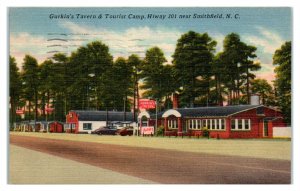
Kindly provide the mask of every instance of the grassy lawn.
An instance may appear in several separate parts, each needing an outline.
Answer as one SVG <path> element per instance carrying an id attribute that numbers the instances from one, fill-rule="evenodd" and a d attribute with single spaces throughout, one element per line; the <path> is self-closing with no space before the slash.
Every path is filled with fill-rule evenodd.
<path id="1" fill-rule="evenodd" d="M 23 132 L 10 132 L 11 135 L 16 135 L 38 137 L 44 138 L 66 140 L 101 143 L 141 147 L 145 147 L 176 150 L 181 151 L 205 153 L 228 155 L 263 158 L 289 160 L 291 159 L 291 141 L 282 139 L 214 139 L 198 138 L 164 137 L 144 137 L 128 136 L 124 137 L 120 136 L 102 136 L 85 134 L 45 133 Z"/>

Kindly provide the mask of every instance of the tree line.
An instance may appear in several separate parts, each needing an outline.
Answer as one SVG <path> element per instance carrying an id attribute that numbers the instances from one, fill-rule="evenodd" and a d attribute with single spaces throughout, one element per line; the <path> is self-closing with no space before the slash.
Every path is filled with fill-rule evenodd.
<path id="1" fill-rule="evenodd" d="M 261 69 L 260 63 L 255 62 L 256 54 L 256 48 L 241 41 L 240 36 L 235 33 L 228 34 L 223 41 L 223 50 L 217 54 L 215 50 L 217 43 L 206 33 L 201 34 L 193 31 L 181 35 L 177 42 L 175 51 L 172 56 L 172 64 L 168 64 L 163 51 L 157 46 L 147 49 L 143 58 L 133 54 L 127 58 L 121 57 L 113 59 L 108 46 L 100 41 L 95 41 L 80 47 L 69 55 L 59 53 L 41 63 L 36 60 L 32 55 L 25 55 L 21 71 L 17 66 L 15 58 L 11 55 L 9 60 L 10 70 L 10 122 L 20 121 L 20 116 L 16 115 L 16 110 L 27 106 L 25 120 L 65 120 L 65 116 L 69 110 L 106 110 L 129 111 L 136 105 L 140 94 L 144 98 L 150 98 L 158 101 L 160 111 L 172 107 L 171 98 L 172 94 L 177 93 L 180 99 L 179 107 L 189 107 L 222 105 L 226 101 L 228 105 L 249 104 L 251 94 L 260 94 L 261 104 L 280 107 L 285 115 L 288 122 L 290 122 L 291 108 L 291 42 L 286 42 L 274 52 L 273 61 L 275 67 L 276 79 L 273 87 L 264 79 L 258 79 L 253 72 Z M 47 107 L 55 108 L 51 115 L 46 111 Z M 138 112 L 135 107 L 134 112 Z"/>

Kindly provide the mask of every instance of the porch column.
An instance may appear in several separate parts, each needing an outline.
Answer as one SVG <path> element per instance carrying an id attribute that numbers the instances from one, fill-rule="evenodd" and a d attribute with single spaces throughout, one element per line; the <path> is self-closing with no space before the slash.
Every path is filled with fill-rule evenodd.
<path id="1" fill-rule="evenodd" d="M 226 131 L 225 129 L 226 135 L 226 137 L 229 138 L 231 137 L 231 118 L 229 117 L 230 118 L 226 118 L 225 121 L 225 125 Z"/>
<path id="2" fill-rule="evenodd" d="M 182 134 L 182 118 L 180 117 L 177 118 L 178 130 L 178 136 L 181 136 Z"/>
<path id="3" fill-rule="evenodd" d="M 142 130 L 142 118 L 140 118 L 139 121 L 139 131 L 138 135 L 143 135 L 141 134 Z"/>
<path id="4" fill-rule="evenodd" d="M 166 136 L 166 132 L 168 131 L 168 125 L 167 121 L 168 123 L 167 118 L 168 117 L 164 118 L 164 131 Z"/>
<path id="5" fill-rule="evenodd" d="M 256 121 L 258 121 L 258 136 L 259 138 L 263 138 L 264 135 L 263 134 L 264 132 L 263 127 L 264 129 L 263 118 L 260 118 Z"/>
<path id="6" fill-rule="evenodd" d="M 271 138 L 273 137 L 273 122 L 272 121 L 268 121 L 268 137 Z"/>

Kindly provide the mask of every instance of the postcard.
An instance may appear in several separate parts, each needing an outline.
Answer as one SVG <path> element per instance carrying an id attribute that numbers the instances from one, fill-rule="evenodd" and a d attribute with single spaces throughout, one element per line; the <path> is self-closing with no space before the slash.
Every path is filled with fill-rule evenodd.
<path id="1" fill-rule="evenodd" d="M 9 52 L 9 133 L 8 184 L 16 185 L 23 184 L 195 184 L 292 184 L 292 124 L 291 107 L 293 16 L 291 7 L 84 7 L 9 7 L 8 12 Z"/>

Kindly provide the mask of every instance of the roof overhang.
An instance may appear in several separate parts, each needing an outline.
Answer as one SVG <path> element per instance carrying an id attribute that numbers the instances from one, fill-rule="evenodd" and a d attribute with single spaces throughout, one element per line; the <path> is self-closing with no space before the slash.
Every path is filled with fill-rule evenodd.
<path id="1" fill-rule="evenodd" d="M 169 109 L 171 110 L 167 110 L 167 111 L 163 113 L 162 117 L 165 118 L 170 116 L 173 115 L 176 117 L 182 117 L 182 116 L 178 111 L 174 109 Z"/>
<path id="2" fill-rule="evenodd" d="M 260 107 L 266 107 L 262 105 L 254 105 L 253 107 L 238 111 L 234 113 L 227 115 L 230 116 L 231 116 L 244 112 L 254 109 L 256 109 Z M 263 114 L 262 116 L 264 116 Z"/>

